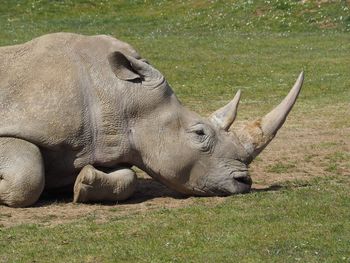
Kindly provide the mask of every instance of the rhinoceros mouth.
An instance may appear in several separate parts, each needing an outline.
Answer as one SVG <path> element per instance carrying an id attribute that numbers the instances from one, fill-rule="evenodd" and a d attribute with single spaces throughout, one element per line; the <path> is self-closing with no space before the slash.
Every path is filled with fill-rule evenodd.
<path id="1" fill-rule="evenodd" d="M 252 180 L 250 176 L 248 175 L 242 175 L 240 176 L 232 177 L 228 179 L 223 183 L 222 182 L 218 184 L 217 184 L 213 182 L 207 183 L 206 186 L 200 189 L 196 188 L 196 195 L 205 196 L 231 196 L 229 195 L 248 193 L 250 192 L 252 184 Z"/>

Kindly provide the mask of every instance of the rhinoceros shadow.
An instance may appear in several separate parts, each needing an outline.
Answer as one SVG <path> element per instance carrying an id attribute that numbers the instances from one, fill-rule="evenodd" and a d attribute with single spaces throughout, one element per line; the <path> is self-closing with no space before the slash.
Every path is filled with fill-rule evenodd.
<path id="1" fill-rule="evenodd" d="M 119 203 L 120 205 L 125 204 L 135 204 L 158 198 L 167 197 L 175 199 L 185 199 L 190 197 L 172 190 L 158 182 L 150 178 L 138 178 L 138 185 L 136 190 L 133 196 L 127 200 Z M 34 206 L 37 207 L 48 206 L 57 203 L 69 203 L 73 201 L 73 194 L 72 187 L 64 189 L 57 189 L 56 191 L 44 192 L 40 199 Z M 277 191 L 285 189 L 286 187 L 278 184 L 274 184 L 263 188 L 252 188 L 251 192 L 262 192 Z M 116 205 L 116 202 L 102 202 L 99 203 L 108 206 Z"/>
<path id="2" fill-rule="evenodd" d="M 164 197 L 168 197 L 176 199 L 185 199 L 189 197 L 182 194 L 172 190 L 158 182 L 150 178 L 138 178 L 138 183 L 137 188 L 134 194 L 127 200 L 119 203 L 120 204 L 135 204 L 140 203 L 157 198 Z M 36 207 L 47 206 L 52 204 L 59 203 L 69 203 L 73 201 L 73 186 L 62 189 L 58 189 L 44 192 L 37 203 L 33 206 Z M 99 204 L 108 205 L 115 205 L 117 202 L 102 202 Z"/>
<path id="3" fill-rule="evenodd" d="M 130 204 L 134 204 L 143 202 L 157 198 L 164 197 L 168 197 L 176 199 L 184 199 L 189 197 L 187 196 L 172 190 L 158 182 L 150 178 L 138 178 L 138 185 L 137 189 L 135 193 L 131 198 L 124 202 L 122 203 Z"/>

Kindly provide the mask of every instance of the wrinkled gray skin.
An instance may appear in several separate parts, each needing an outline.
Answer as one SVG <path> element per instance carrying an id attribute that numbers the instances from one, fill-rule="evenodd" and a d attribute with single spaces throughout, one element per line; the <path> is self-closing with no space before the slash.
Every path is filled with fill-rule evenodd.
<path id="1" fill-rule="evenodd" d="M 136 177 L 130 166 L 136 166 L 169 187 L 184 194 L 205 196 L 216 195 L 226 195 L 249 192 L 251 185 L 251 180 L 248 174 L 248 165 L 253 159 L 272 139 L 285 120 L 298 95 L 303 79 L 302 73 L 295 86 L 283 102 L 274 110 L 262 118 L 234 132 L 231 128 L 236 114 L 240 91 L 229 104 L 215 112 L 208 118 L 203 118 L 183 107 L 162 75 L 138 55 L 130 45 L 108 36 L 87 36 L 65 33 L 57 33 L 43 36 L 21 45 L 0 47 L 0 204 L 16 207 L 28 206 L 35 203 L 44 190 L 74 188 L 74 202 L 83 202 L 124 200 L 131 196 L 135 188 Z"/>

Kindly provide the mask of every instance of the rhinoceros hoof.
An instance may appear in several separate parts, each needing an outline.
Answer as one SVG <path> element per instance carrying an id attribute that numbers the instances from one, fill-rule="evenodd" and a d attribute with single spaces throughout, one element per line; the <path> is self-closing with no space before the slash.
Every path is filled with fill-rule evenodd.
<path id="1" fill-rule="evenodd" d="M 88 196 L 89 192 L 93 187 L 92 185 L 94 181 L 95 177 L 95 172 L 93 167 L 89 165 L 83 168 L 79 174 L 75 182 L 74 187 L 74 195 L 73 202 L 78 203 L 84 202 L 88 202 L 89 200 Z"/>

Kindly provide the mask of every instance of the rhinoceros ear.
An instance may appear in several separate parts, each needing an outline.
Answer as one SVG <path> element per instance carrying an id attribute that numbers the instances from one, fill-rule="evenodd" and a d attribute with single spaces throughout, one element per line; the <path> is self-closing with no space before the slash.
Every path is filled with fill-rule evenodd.
<path id="1" fill-rule="evenodd" d="M 108 60 L 111 67 L 113 71 L 117 78 L 128 81 L 132 80 L 141 79 L 141 77 L 133 68 L 130 62 L 126 56 L 120 52 L 118 51 L 112 53 L 108 56 Z"/>

